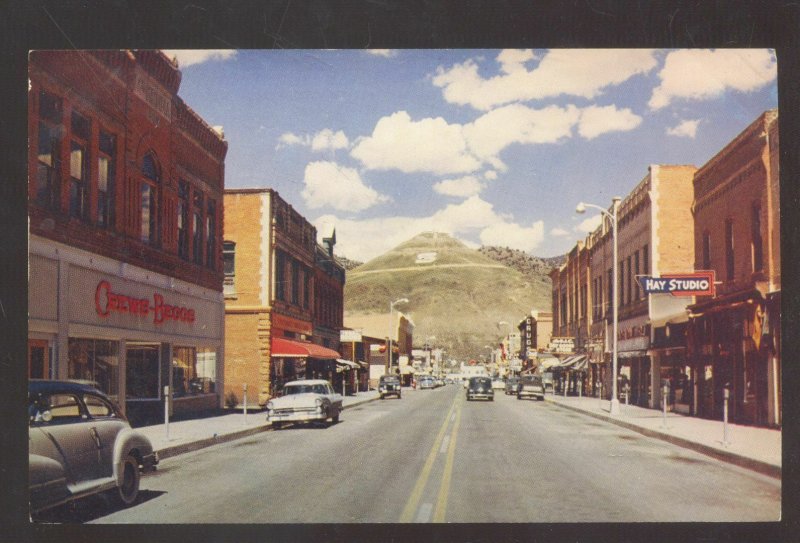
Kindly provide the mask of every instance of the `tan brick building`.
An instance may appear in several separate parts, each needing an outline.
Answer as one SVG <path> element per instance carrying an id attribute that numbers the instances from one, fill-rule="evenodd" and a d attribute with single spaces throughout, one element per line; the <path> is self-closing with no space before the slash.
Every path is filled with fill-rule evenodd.
<path id="1" fill-rule="evenodd" d="M 229 358 L 225 368 L 226 381 L 225 396 L 227 406 L 242 405 L 246 384 L 248 405 L 262 405 L 279 392 L 284 382 L 299 378 L 323 378 L 335 383 L 338 351 L 314 342 L 315 308 L 329 308 L 331 313 L 342 310 L 341 296 L 336 289 L 316 289 L 316 229 L 273 189 L 231 189 L 225 191 L 226 218 L 224 243 L 225 277 L 224 281 L 226 346 Z M 330 316 L 325 322 L 329 325 L 341 321 L 341 317 Z M 319 300 L 318 296 L 333 296 L 330 300 Z"/>
<path id="2" fill-rule="evenodd" d="M 647 174 L 620 203 L 617 211 L 618 231 L 618 330 L 617 345 L 621 392 L 630 391 L 629 401 L 643 406 L 658 407 L 660 400 L 659 386 L 662 378 L 676 367 L 680 369 L 684 366 L 680 350 L 654 348 L 651 335 L 654 329 L 685 323 L 687 299 L 670 297 L 657 300 L 644 294 L 637 278 L 642 275 L 692 271 L 694 250 L 691 215 L 693 166 L 651 165 Z M 583 372 L 564 378 L 569 392 L 596 394 L 602 382 L 605 397 L 611 389 L 612 320 L 613 234 L 610 218 L 603 214 L 601 224 L 570 252 L 564 265 L 550 274 L 553 281 L 553 336 L 574 343 L 573 353 L 585 353 L 591 362 Z"/>

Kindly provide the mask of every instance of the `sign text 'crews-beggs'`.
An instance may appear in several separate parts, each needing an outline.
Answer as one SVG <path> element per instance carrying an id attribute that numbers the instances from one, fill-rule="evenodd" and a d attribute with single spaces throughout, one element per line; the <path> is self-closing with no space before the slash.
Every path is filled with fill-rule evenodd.
<path id="1" fill-rule="evenodd" d="M 102 280 L 97 286 L 95 294 L 95 305 L 98 316 L 107 317 L 114 312 L 145 316 L 153 312 L 153 324 L 161 324 L 166 321 L 172 320 L 190 323 L 195 321 L 195 310 L 164 303 L 163 296 L 157 293 L 153 293 L 153 305 L 148 298 L 136 298 L 122 294 L 113 292 L 108 281 Z"/>
<path id="2" fill-rule="evenodd" d="M 638 279 L 645 293 L 651 294 L 660 293 L 668 293 L 674 296 L 713 296 L 715 291 L 714 287 L 715 281 L 715 274 L 713 270 L 707 271 L 699 271 L 692 273 L 684 273 L 664 274 L 660 277 L 639 276 Z"/>

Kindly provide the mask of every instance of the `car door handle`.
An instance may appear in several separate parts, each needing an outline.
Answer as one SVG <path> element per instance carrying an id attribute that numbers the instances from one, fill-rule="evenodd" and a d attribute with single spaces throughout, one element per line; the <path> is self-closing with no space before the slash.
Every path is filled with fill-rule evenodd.
<path id="1" fill-rule="evenodd" d="M 101 443 L 99 435 L 95 427 L 90 428 L 90 433 L 95 442 L 98 449 L 101 448 Z"/>

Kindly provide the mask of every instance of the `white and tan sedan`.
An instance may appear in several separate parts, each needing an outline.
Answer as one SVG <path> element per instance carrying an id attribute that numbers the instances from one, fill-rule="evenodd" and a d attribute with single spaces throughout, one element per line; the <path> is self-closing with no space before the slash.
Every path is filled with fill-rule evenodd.
<path id="1" fill-rule="evenodd" d="M 343 399 L 342 395 L 335 393 L 329 381 L 318 379 L 312 380 L 297 380 L 286 383 L 283 387 L 281 396 L 274 398 L 267 402 L 267 420 L 276 429 L 280 428 L 286 422 L 320 422 L 327 423 L 329 419 L 333 423 L 339 422 Z"/>

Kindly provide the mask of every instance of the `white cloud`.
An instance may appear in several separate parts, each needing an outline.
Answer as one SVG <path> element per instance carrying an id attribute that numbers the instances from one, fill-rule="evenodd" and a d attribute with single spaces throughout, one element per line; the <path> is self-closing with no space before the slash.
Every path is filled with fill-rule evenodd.
<path id="1" fill-rule="evenodd" d="M 573 228 L 574 231 L 580 233 L 587 234 L 594 231 L 601 224 L 602 215 L 598 214 L 587 218 Z"/>
<path id="2" fill-rule="evenodd" d="M 461 178 L 444 180 L 437 183 L 433 186 L 435 192 L 447 196 L 464 197 L 468 197 L 479 194 L 486 186 L 473 176 L 466 176 Z"/>
<path id="3" fill-rule="evenodd" d="M 293 145 L 299 145 L 306 146 L 310 145 L 310 138 L 307 136 L 300 136 L 293 133 L 284 133 L 278 139 L 279 143 L 276 147 L 276 150 L 285 147 Z"/>
<path id="4" fill-rule="evenodd" d="M 335 224 L 337 235 L 337 253 L 351 259 L 366 261 L 380 255 L 421 232 L 434 231 L 447 233 L 461 240 L 469 247 L 477 248 L 478 244 L 471 240 L 468 236 L 478 237 L 482 243 L 499 244 L 526 251 L 533 251 L 543 240 L 544 227 L 540 220 L 528 226 L 517 225 L 494 210 L 492 205 L 475 195 L 461 202 L 449 205 L 427 217 L 390 217 L 361 220 L 341 219 L 334 215 L 325 215 L 313 221 L 316 226 Z"/>
<path id="5" fill-rule="evenodd" d="M 432 81 L 434 85 L 441 88 L 446 101 L 461 105 L 468 105 L 481 110 L 487 110 L 502 104 L 568 95 L 593 99 L 609 86 L 619 85 L 635 75 L 650 72 L 656 65 L 655 51 L 640 49 L 618 50 L 589 49 L 548 50 L 542 57 L 537 66 L 529 71 L 524 63 L 536 59 L 531 50 L 520 51 L 510 50 L 502 51 L 496 59 L 501 66 L 502 75 L 485 79 L 480 76 L 476 62 L 470 59 L 449 69 L 439 67 Z"/>
<path id="6" fill-rule="evenodd" d="M 671 128 L 667 128 L 666 133 L 669 135 L 680 137 L 688 137 L 694 140 L 700 120 L 697 120 L 684 120 L 676 126 Z"/>
<path id="7" fill-rule="evenodd" d="M 480 167 L 480 162 L 468 152 L 461 125 L 449 124 L 442 118 L 426 118 L 419 121 L 412 121 L 408 113 L 403 110 L 378 120 L 371 136 L 358 139 L 350 154 L 369 169 L 385 170 L 396 169 L 406 173 L 421 172 L 430 172 L 442 175 L 472 172 Z"/>
<path id="8" fill-rule="evenodd" d="M 345 149 L 349 146 L 349 141 L 343 131 L 339 131 L 335 133 L 329 129 L 324 129 L 313 136 L 311 143 L 311 148 L 315 151 Z"/>
<path id="9" fill-rule="evenodd" d="M 488 180 L 495 180 L 499 177 L 498 176 L 497 172 L 493 170 L 489 170 L 484 173 L 484 178 Z"/>
<path id="10" fill-rule="evenodd" d="M 165 55 L 170 58 L 177 58 L 179 68 L 185 68 L 192 65 L 199 64 L 209 61 L 224 61 L 234 58 L 237 54 L 236 50 L 162 50 Z"/>
<path id="11" fill-rule="evenodd" d="M 326 128 L 313 135 L 304 134 L 300 135 L 289 132 L 281 135 L 278 140 L 279 142 L 276 146 L 276 150 L 293 145 L 298 145 L 308 147 L 317 152 L 328 150 L 346 149 L 349 145 L 349 140 L 343 131 L 333 132 L 333 130 Z"/>
<path id="12" fill-rule="evenodd" d="M 380 56 L 386 58 L 391 58 L 397 56 L 398 51 L 393 49 L 365 49 L 364 51 L 369 54 L 376 56 Z"/>
<path id="13" fill-rule="evenodd" d="M 357 171 L 353 169 L 340 166 L 333 162 L 319 161 L 310 163 L 306 166 L 304 178 L 305 187 L 301 194 L 308 206 L 313 209 L 329 206 L 336 210 L 351 211 L 360 211 L 389 200 L 387 196 L 381 195 L 373 189 L 365 185 Z"/>
<path id="14" fill-rule="evenodd" d="M 579 121 L 580 111 L 574 106 L 561 107 L 551 106 L 538 110 L 517 104 L 513 104 L 490 111 L 464 127 L 464 134 L 471 150 L 475 155 L 496 168 L 505 169 L 498 155 L 504 149 L 513 143 L 528 144 L 554 143 L 572 135 L 572 128 Z"/>
<path id="15" fill-rule="evenodd" d="M 544 238 L 544 225 L 543 221 L 536 221 L 530 227 L 526 227 L 511 223 L 497 223 L 489 226 L 481 231 L 480 236 L 481 242 L 485 245 L 498 245 L 527 252 L 529 252 L 538 247 Z"/>
<path id="16" fill-rule="evenodd" d="M 569 232 L 559 227 L 555 227 L 550 230 L 550 235 L 557 237 L 564 237 L 569 236 Z"/>
<path id="17" fill-rule="evenodd" d="M 581 136 L 587 139 L 592 139 L 602 134 L 617 131 L 629 131 L 639 126 L 643 119 L 627 108 L 620 110 L 612 105 L 603 107 L 597 106 L 593 106 L 582 109 L 579 124 L 578 131 Z"/>
<path id="18" fill-rule="evenodd" d="M 669 105 L 674 99 L 703 100 L 717 97 L 729 89 L 742 92 L 749 92 L 759 89 L 775 80 L 777 75 L 777 65 L 774 53 L 765 49 L 719 49 L 715 50 L 681 50 L 668 53 L 663 68 L 658 75 L 662 83 L 654 90 L 648 105 L 655 111 Z"/>

